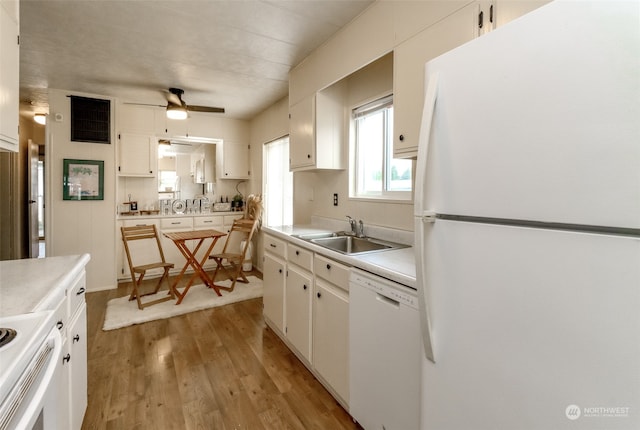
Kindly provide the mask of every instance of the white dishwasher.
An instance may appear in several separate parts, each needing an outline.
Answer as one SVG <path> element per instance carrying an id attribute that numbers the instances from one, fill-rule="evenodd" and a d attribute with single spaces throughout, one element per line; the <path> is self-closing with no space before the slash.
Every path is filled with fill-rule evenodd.
<path id="1" fill-rule="evenodd" d="M 365 430 L 410 430 L 419 428 L 420 415 L 421 343 L 417 297 L 417 292 L 413 289 L 358 269 L 352 268 L 350 276 L 349 296 L 350 326 L 350 393 L 349 412 Z"/>

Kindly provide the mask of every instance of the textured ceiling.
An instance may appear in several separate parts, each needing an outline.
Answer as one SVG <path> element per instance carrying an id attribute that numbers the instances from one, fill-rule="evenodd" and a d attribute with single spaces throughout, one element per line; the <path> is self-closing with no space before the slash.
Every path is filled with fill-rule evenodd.
<path id="1" fill-rule="evenodd" d="M 249 119 L 288 93 L 288 71 L 371 4 L 372 0 L 297 0 L 292 1 L 222 0 L 187 1 L 133 0 L 124 1 L 102 0 L 69 1 L 65 0 L 21 0 L 20 97 L 24 107 L 33 111 L 47 111 L 47 88 L 54 88 L 117 97 L 126 102 L 166 104 L 165 93 L 170 86 L 185 89 L 183 98 L 187 104 L 224 107 L 229 118 Z"/>

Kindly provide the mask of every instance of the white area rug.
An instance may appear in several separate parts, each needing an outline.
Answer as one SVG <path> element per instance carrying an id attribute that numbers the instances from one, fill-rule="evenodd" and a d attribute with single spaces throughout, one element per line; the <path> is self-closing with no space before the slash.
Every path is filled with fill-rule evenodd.
<path id="1" fill-rule="evenodd" d="M 143 310 L 138 309 L 136 300 L 129 301 L 127 296 L 114 299 L 108 301 L 103 331 L 111 330 L 155 320 L 167 318 L 192 312 L 255 298 L 262 297 L 263 293 L 263 287 L 262 280 L 253 276 L 248 276 L 249 284 L 237 282 L 233 292 L 221 290 L 222 296 L 218 296 L 215 291 L 202 285 L 192 286 L 180 305 L 175 305 L 176 301 L 167 301 L 148 307 Z M 226 286 L 231 285 L 229 280 L 215 282 L 217 285 Z M 149 300 L 153 300 L 152 295 L 142 298 Z M 162 291 L 158 294 L 166 294 L 166 291 Z"/>

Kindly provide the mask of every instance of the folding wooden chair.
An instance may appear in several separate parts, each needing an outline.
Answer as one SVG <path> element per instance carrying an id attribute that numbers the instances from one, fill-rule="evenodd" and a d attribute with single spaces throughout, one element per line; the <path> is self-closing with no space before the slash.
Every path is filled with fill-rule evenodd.
<path id="1" fill-rule="evenodd" d="M 166 262 L 157 230 L 155 225 L 143 225 L 141 226 L 121 227 L 122 237 L 130 271 L 132 282 L 132 291 L 129 300 L 137 300 L 138 307 L 142 310 L 146 307 L 169 300 L 176 299 L 173 289 L 169 284 L 169 292 L 167 296 L 154 300 L 142 303 L 141 297 L 150 295 L 157 294 L 164 279 L 168 281 L 169 270 L 174 267 L 174 264 Z M 129 242 L 140 240 L 154 240 L 159 254 L 160 261 L 155 261 L 148 263 L 134 266 L 130 249 Z M 139 289 L 147 271 L 160 268 L 163 269 L 163 273 L 152 292 L 141 294 Z M 136 280 L 136 273 L 140 276 Z"/>
<path id="2" fill-rule="evenodd" d="M 228 235 L 222 252 L 217 254 L 212 254 L 209 258 L 215 260 L 217 264 L 213 277 L 214 283 L 219 270 L 222 270 L 232 282 L 230 287 L 217 286 L 222 289 L 233 291 L 237 281 L 248 284 L 248 280 L 242 271 L 242 264 L 245 259 L 245 255 L 258 224 L 258 220 L 248 219 L 244 218 L 235 220 Z M 231 250 L 234 244 L 238 244 L 243 240 L 245 241 L 239 252 Z M 223 263 L 226 261 L 231 267 L 229 270 Z"/>

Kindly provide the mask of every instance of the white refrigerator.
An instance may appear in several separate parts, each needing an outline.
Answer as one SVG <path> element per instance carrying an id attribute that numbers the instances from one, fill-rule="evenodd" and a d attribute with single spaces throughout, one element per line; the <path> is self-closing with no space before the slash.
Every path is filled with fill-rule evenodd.
<path id="1" fill-rule="evenodd" d="M 483 430 L 640 429 L 640 1 L 556 1 L 425 64 L 426 93 L 417 163 L 415 195 L 415 247 L 423 350 L 421 424 L 422 430 Z"/>

